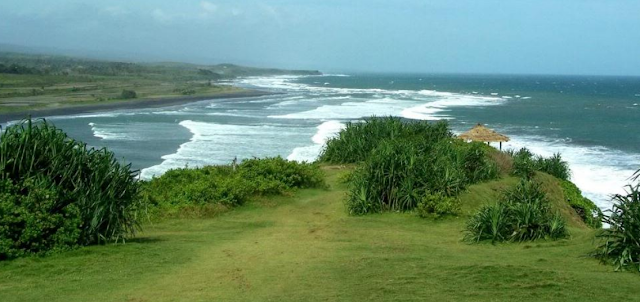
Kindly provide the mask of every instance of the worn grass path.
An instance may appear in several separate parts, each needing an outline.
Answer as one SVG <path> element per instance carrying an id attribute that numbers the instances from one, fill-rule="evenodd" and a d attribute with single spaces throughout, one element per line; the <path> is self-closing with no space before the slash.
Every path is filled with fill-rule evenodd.
<path id="1" fill-rule="evenodd" d="M 343 205 L 344 189 L 335 182 L 336 171 L 330 171 L 331 190 L 302 190 L 292 197 L 263 200 L 211 219 L 171 220 L 147 227 L 138 239 L 123 245 L 94 246 L 43 258 L 21 259 L 0 263 L 0 301 L 319 301 L 410 300 L 425 301 L 627 301 L 640 300 L 640 274 L 618 273 L 585 256 L 593 246 L 591 231 L 572 227 L 572 238 L 568 240 L 492 246 L 488 244 L 471 245 L 461 242 L 464 217 L 437 221 L 420 219 L 411 214 L 394 213 L 356 217 L 346 215 Z M 480 196 L 490 195 L 506 181 L 473 186 L 463 199 L 472 204 Z"/>

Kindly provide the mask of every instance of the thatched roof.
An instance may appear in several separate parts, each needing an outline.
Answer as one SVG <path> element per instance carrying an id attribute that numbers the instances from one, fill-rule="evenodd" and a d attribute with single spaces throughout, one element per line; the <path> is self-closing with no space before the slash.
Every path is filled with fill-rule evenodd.
<path id="1" fill-rule="evenodd" d="M 459 138 L 466 140 L 478 141 L 485 142 L 508 142 L 510 139 L 506 136 L 498 133 L 486 127 L 481 124 L 478 124 L 470 130 L 460 135 L 459 134 Z"/>

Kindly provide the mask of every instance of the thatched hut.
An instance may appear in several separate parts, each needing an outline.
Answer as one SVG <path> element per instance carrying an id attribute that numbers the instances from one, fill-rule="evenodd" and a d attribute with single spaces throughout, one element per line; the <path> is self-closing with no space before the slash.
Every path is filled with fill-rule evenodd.
<path id="1" fill-rule="evenodd" d="M 490 143 L 491 142 L 500 142 L 500 150 L 502 146 L 502 142 L 508 142 L 510 139 L 506 136 L 498 133 L 493 130 L 488 128 L 481 124 L 478 124 L 470 130 L 458 136 L 460 138 L 464 140 L 471 141 L 477 141 Z"/>

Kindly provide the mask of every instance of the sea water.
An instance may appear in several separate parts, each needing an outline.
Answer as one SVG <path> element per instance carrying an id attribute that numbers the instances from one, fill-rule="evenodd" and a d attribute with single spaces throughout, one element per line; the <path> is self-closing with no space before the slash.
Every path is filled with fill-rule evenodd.
<path id="1" fill-rule="evenodd" d="M 75 138 L 97 147 L 107 146 L 126 162 L 131 162 L 145 180 L 171 169 L 228 163 L 235 159 L 281 155 L 291 160 L 312 161 L 317 157 L 327 139 L 339 132 L 350 121 L 357 121 L 370 116 L 399 116 L 410 119 L 435 121 L 446 119 L 455 133 L 462 133 L 479 122 L 509 136 L 511 141 L 503 144 L 503 148 L 517 149 L 525 147 L 545 157 L 559 152 L 571 166 L 573 181 L 602 208 L 610 208 L 610 194 L 621 193 L 634 171 L 640 167 L 640 78 L 610 77 L 475 75 L 436 75 L 357 74 L 347 75 L 256 77 L 235 80 L 232 84 L 276 93 L 268 96 L 238 99 L 219 99 L 163 108 L 143 109 L 49 118 L 58 126 Z"/>

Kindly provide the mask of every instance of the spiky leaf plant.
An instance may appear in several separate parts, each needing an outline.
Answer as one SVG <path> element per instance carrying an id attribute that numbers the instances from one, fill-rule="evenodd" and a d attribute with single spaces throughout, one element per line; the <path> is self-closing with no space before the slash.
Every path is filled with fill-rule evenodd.
<path id="1" fill-rule="evenodd" d="M 611 210 L 605 211 L 603 222 L 609 225 L 609 228 L 603 229 L 597 236 L 602 242 L 594 253 L 595 256 L 605 263 L 611 263 L 619 270 L 631 268 L 640 271 L 640 184 L 627 186 L 626 194 L 616 194 L 613 198 L 614 204 Z"/>
<path id="2" fill-rule="evenodd" d="M 46 211 L 51 215 L 78 211 L 80 219 L 79 230 L 75 244 L 82 245 L 113 240 L 122 240 L 127 236 L 133 234 L 139 226 L 138 214 L 143 207 L 138 198 L 137 172 L 131 170 L 131 166 L 121 164 L 109 150 L 88 148 L 85 144 L 72 139 L 59 129 L 45 120 L 34 121 L 27 119 L 5 129 L 0 138 L 0 180 L 6 184 L 2 193 L 12 195 L 15 202 L 10 208 L 3 208 L 0 214 L 1 220 L 15 223 L 8 234 L 6 229 L 2 229 L 4 238 L 18 238 L 14 232 L 28 233 L 33 232 L 43 237 L 50 236 L 53 231 L 38 231 L 38 229 L 29 229 L 30 225 L 19 222 L 35 211 Z M 11 248 L 29 252 L 44 252 L 47 248 L 32 249 L 32 240 L 15 239 Z M 46 209 L 27 203 L 35 200 L 38 190 L 48 190 L 53 193 L 45 196 L 42 204 Z M 20 188 L 9 192 L 8 188 Z M 70 211 L 71 206 L 76 210 Z"/>

